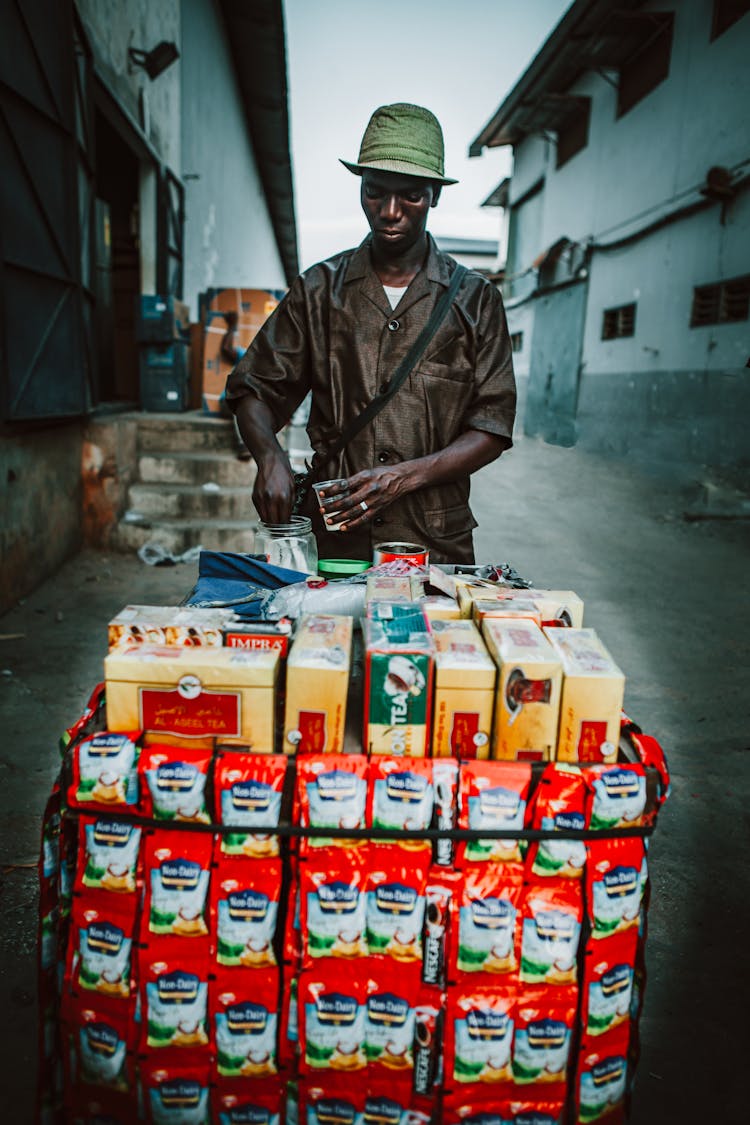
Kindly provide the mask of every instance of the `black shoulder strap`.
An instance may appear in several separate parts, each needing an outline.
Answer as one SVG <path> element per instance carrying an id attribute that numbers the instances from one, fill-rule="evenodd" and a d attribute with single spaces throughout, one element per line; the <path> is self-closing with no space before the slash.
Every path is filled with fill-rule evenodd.
<path id="1" fill-rule="evenodd" d="M 390 380 L 382 385 L 378 393 L 362 412 L 351 422 L 325 451 L 320 458 L 316 452 L 312 460 L 312 470 L 337 456 L 362 429 L 370 423 L 373 419 L 396 394 L 424 353 L 429 343 L 444 320 L 467 271 L 466 266 L 458 265 L 453 274 L 449 285 L 436 304 L 426 325 L 407 353 Z"/>

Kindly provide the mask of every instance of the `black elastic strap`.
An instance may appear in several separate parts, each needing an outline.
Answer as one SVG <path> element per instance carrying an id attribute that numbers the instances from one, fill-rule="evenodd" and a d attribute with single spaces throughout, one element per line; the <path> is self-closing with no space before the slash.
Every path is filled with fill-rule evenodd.
<path id="1" fill-rule="evenodd" d="M 312 459 L 311 468 L 313 472 L 322 465 L 336 457 L 364 427 L 370 423 L 373 419 L 396 394 L 421 357 L 446 316 L 467 271 L 466 266 L 458 265 L 451 278 L 450 284 L 437 303 L 426 325 L 401 362 L 391 379 L 385 383 L 383 388 L 358 416 L 346 427 L 335 441 L 319 456 L 317 451 Z"/>

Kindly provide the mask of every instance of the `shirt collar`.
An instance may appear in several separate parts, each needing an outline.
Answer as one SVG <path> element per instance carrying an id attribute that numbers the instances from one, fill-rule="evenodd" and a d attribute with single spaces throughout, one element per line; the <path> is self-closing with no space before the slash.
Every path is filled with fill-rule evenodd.
<path id="1" fill-rule="evenodd" d="M 450 275 L 448 270 L 446 256 L 439 251 L 432 237 L 428 231 L 428 253 L 425 267 L 420 273 L 424 275 L 429 282 L 436 282 L 447 288 L 450 282 Z M 371 236 L 369 233 L 354 252 L 348 263 L 344 280 L 345 284 L 368 276 L 374 273 L 371 262 L 370 251 Z"/>

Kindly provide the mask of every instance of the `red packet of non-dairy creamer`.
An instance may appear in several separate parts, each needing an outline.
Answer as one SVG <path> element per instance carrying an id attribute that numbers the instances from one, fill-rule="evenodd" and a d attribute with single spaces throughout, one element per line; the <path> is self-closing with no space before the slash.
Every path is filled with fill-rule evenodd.
<path id="1" fill-rule="evenodd" d="M 478 986 L 463 988 L 458 986 L 449 990 L 447 1004 L 445 1042 L 445 1084 L 479 1089 L 512 1082 L 511 1048 L 513 1039 L 515 990 L 491 986 Z"/>
<path id="2" fill-rule="evenodd" d="M 75 889 L 80 892 L 98 890 L 120 894 L 132 894 L 136 892 L 138 860 L 142 831 L 137 825 L 107 814 L 88 816 L 81 815 L 79 819 L 79 860 L 76 874 Z"/>
<path id="3" fill-rule="evenodd" d="M 460 774 L 460 804 L 459 827 L 476 830 L 485 829 L 509 831 L 524 829 L 531 779 L 531 765 L 512 762 L 470 761 L 462 763 Z M 488 838 L 468 841 L 458 847 L 458 863 L 490 861 L 516 864 L 522 860 L 523 850 L 520 841 L 514 838 Z"/>
<path id="4" fill-rule="evenodd" d="M 75 898 L 73 903 L 71 953 L 69 968 L 72 980 L 80 989 L 100 996 L 128 1001 L 133 993 L 133 951 L 135 936 L 136 896 L 115 896 L 92 894 Z"/>
<path id="5" fill-rule="evenodd" d="M 257 858 L 277 857 L 280 853 L 278 836 L 269 830 L 278 826 L 281 815 L 282 798 L 288 760 L 285 755 L 254 755 L 231 751 L 219 754 L 214 767 L 215 820 L 232 831 L 222 833 L 219 838 L 219 849 L 223 855 Z"/>
<path id="6" fill-rule="evenodd" d="M 519 992 L 516 1005 L 512 1061 L 514 1082 L 518 1085 L 559 1084 L 564 1087 L 574 1030 L 577 1006 L 577 988 L 527 988 Z"/>
<path id="7" fill-rule="evenodd" d="M 336 958 L 348 960 L 367 957 L 368 951 L 366 928 L 366 888 L 367 868 L 363 858 L 357 853 L 325 852 L 300 863 L 300 888 L 302 955 L 303 968 L 309 968 L 322 958 Z"/>
<path id="8" fill-rule="evenodd" d="M 367 944 L 370 954 L 387 956 L 401 963 L 418 963 L 422 961 L 428 867 L 426 859 L 422 865 L 414 860 L 407 862 L 393 848 L 393 858 L 383 849 L 376 866 L 368 871 L 366 887 L 366 924 Z"/>
<path id="9" fill-rule="evenodd" d="M 134 1004 L 82 993 L 72 999 L 70 1011 L 71 1019 L 68 1026 L 70 1050 L 70 1078 L 73 1085 L 88 1085 L 120 1091 L 134 1091 L 134 1079 L 132 1051 L 135 1045 L 135 1023 L 133 1017 Z"/>
<path id="10" fill-rule="evenodd" d="M 627 1087 L 629 1032 L 626 1025 L 606 1037 L 606 1042 L 589 1044 L 584 1040 L 580 1053 L 576 1079 L 576 1111 L 575 1122 L 579 1125 L 605 1121 L 607 1125 L 621 1125 L 625 1120 L 625 1100 Z"/>
<path id="11" fill-rule="evenodd" d="M 172 1058 L 165 1061 L 150 1059 L 140 1061 L 139 1070 L 147 1121 L 152 1125 L 207 1125 L 210 1121 L 210 1078 L 208 1060 L 184 1062 Z"/>
<path id="12" fill-rule="evenodd" d="M 632 927 L 624 933 L 601 941 L 590 941 L 585 951 L 582 993 L 582 1021 L 583 1031 L 589 1041 L 612 1031 L 629 1021 L 634 990 L 637 947 L 637 933 Z"/>
<path id="13" fill-rule="evenodd" d="M 212 877 L 211 906 L 214 923 L 216 961 L 220 966 L 265 969 L 278 964 L 275 946 L 282 878 L 282 860 L 249 863 L 243 860 L 221 860 Z"/>
<path id="14" fill-rule="evenodd" d="M 145 903 L 142 930 L 143 938 L 151 942 L 158 937 L 175 936 L 193 939 L 206 938 L 208 934 L 208 895 L 213 842 L 211 833 L 182 831 L 148 833 L 144 846 Z"/>
<path id="15" fill-rule="evenodd" d="M 165 821 L 210 822 L 206 792 L 212 757 L 212 750 L 170 746 L 156 744 L 143 750 L 139 763 L 139 773 L 141 781 L 141 810 L 146 816 Z"/>
<path id="16" fill-rule="evenodd" d="M 302 973 L 299 979 L 299 1064 L 301 1072 L 307 1074 L 330 1071 L 350 1074 L 350 1089 L 365 1085 L 351 1076 L 366 1069 L 367 1062 L 365 1047 L 365 1028 L 368 979 L 366 970 L 352 967 L 344 977 L 339 965 L 327 962 L 306 973 Z"/>
<path id="17" fill-rule="evenodd" d="M 373 828 L 403 831 L 420 831 L 430 828 L 434 805 L 433 764 L 431 760 L 376 756 L 371 759 L 369 778 L 369 805 L 368 818 Z M 402 837 L 375 842 L 378 846 L 397 847 L 407 851 L 424 853 L 429 856 L 432 846 L 428 839 Z"/>
<path id="18" fill-rule="evenodd" d="M 453 972 L 459 974 L 491 974 L 499 979 L 515 973 L 518 969 L 520 940 L 520 912 L 523 884 L 523 871 L 520 865 L 481 864 L 467 867 L 464 874 L 458 905 L 458 938 L 453 944 Z"/>
<path id="19" fill-rule="evenodd" d="M 139 965 L 141 996 L 141 1026 L 140 1049 L 147 1052 L 169 1048 L 176 1048 L 205 1059 L 208 1066 L 209 1025 L 208 1018 L 208 987 L 209 959 L 200 953 L 190 954 L 190 947 L 186 950 L 183 943 L 168 939 L 153 948 L 142 950 Z"/>
<path id="20" fill-rule="evenodd" d="M 586 861 L 585 841 L 565 838 L 565 832 L 584 830 L 588 825 L 587 786 L 582 770 L 576 765 L 565 763 L 550 763 L 545 768 L 534 795 L 532 805 L 532 828 L 555 832 L 561 835 L 560 839 L 544 839 L 530 845 L 527 861 L 534 877 L 557 877 L 582 878 Z"/>
<path id="21" fill-rule="evenodd" d="M 282 1086 L 278 1079 L 249 1082 L 245 1079 L 218 1079 L 211 1089 L 211 1101 L 213 1113 L 211 1120 L 217 1125 L 283 1125 L 282 1106 L 283 1099 Z"/>
<path id="22" fill-rule="evenodd" d="M 297 796 L 300 826 L 318 829 L 363 829 L 366 825 L 367 785 L 367 759 L 365 755 L 345 754 L 304 754 L 297 758 Z M 354 839 L 322 836 L 302 837 L 300 842 L 301 854 L 327 847 L 367 849 L 367 840 L 360 838 Z"/>
<path id="23" fill-rule="evenodd" d="M 644 840 L 637 838 L 624 838 L 615 840 L 593 841 L 588 845 L 587 886 L 587 902 L 593 939 L 607 938 L 638 927 L 641 905 L 647 884 L 647 867 Z"/>
<path id="24" fill-rule="evenodd" d="M 219 973 L 209 984 L 210 1023 L 215 1037 L 215 1073 L 218 1078 L 240 1078 L 257 1080 L 276 1076 L 279 1070 L 278 1042 L 279 970 L 272 970 L 249 973 L 228 971 Z"/>
<path id="25" fill-rule="evenodd" d="M 531 984 L 573 985 L 577 979 L 577 956 L 583 909 L 581 886 L 579 882 L 567 879 L 547 880 L 525 887 L 522 905 L 522 925 L 520 981 Z"/>
<path id="26" fill-rule="evenodd" d="M 74 747 L 72 761 L 73 780 L 68 790 L 68 805 L 77 808 L 111 810 L 119 808 L 132 811 L 138 800 L 137 770 L 142 731 L 115 732 L 106 731 L 93 734 L 80 740 Z"/>

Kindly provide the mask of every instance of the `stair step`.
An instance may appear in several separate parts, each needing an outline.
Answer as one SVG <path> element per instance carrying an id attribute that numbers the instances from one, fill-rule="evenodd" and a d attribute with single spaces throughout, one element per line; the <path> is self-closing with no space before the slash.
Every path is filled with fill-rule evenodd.
<path id="1" fill-rule="evenodd" d="M 251 497 L 252 478 L 248 485 L 240 487 L 222 487 L 215 490 L 198 485 L 149 484 L 140 482 L 129 486 L 128 497 L 130 510 L 152 520 L 156 518 L 188 518 L 208 520 L 255 520 L 257 516 Z"/>
<path id="2" fill-rule="evenodd" d="M 138 476 L 141 483 L 197 485 L 212 482 L 224 487 L 251 487 L 256 476 L 255 464 L 250 461 L 240 461 L 235 454 L 211 452 L 152 452 L 141 454 L 138 459 Z"/>
<path id="3" fill-rule="evenodd" d="M 195 412 L 183 414 L 147 414 L 139 416 L 137 439 L 139 452 L 182 452 L 186 453 L 211 451 L 233 453 L 238 446 L 232 419 L 208 416 Z"/>
<path id="4" fill-rule="evenodd" d="M 241 553 L 253 553 L 255 545 L 255 525 L 247 520 L 206 520 L 161 519 L 137 524 L 121 521 L 117 528 L 116 548 L 126 551 L 138 550 L 145 542 L 157 544 L 176 555 L 182 553 L 192 547 L 200 545 L 207 549 L 229 551 Z"/>

